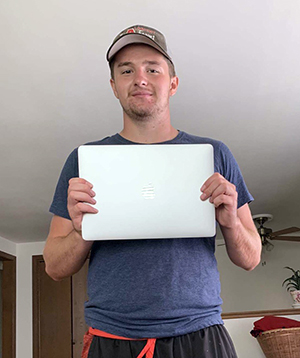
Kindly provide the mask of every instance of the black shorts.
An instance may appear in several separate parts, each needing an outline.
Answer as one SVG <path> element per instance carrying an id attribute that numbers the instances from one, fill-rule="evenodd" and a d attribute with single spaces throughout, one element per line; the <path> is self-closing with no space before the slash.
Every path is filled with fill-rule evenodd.
<path id="1" fill-rule="evenodd" d="M 168 338 L 158 338 L 156 342 L 153 358 L 237 358 L 237 356 L 231 339 L 226 329 L 223 325 L 214 325 L 186 335 Z M 85 347 L 86 353 L 85 357 L 90 358 L 137 358 L 147 342 L 143 340 L 130 340 L 130 341 L 92 336 L 89 340 L 89 347 Z"/>

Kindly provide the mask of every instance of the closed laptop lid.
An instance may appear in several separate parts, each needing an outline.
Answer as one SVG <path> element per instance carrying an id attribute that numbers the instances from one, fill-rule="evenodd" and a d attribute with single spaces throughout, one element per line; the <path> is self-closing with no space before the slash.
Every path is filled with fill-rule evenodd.
<path id="1" fill-rule="evenodd" d="M 182 144 L 178 145 L 164 144 L 146 145 L 85 145 L 78 148 L 79 167 L 79 176 L 92 183 L 96 202 L 97 214 L 84 214 L 82 225 L 82 235 L 85 240 L 142 239 L 200 237 L 211 237 L 215 235 L 215 207 L 208 200 L 204 202 L 200 200 L 200 189 L 203 184 L 214 172 L 213 147 L 209 144 Z"/>

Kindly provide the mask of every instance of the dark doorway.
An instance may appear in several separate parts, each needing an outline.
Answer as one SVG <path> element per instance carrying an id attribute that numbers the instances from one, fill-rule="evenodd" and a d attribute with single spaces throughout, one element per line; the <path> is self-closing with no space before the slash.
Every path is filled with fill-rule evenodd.
<path id="1" fill-rule="evenodd" d="M 45 263 L 42 255 L 33 256 L 33 358 L 80 358 L 83 344 L 83 336 L 87 329 L 84 320 L 84 302 L 87 298 L 86 291 L 86 285 L 88 261 L 78 273 L 67 279 L 57 282 L 52 280 L 45 272 Z"/>
<path id="2" fill-rule="evenodd" d="M 16 358 L 16 257 L 7 253 L 0 251 L 0 258 L 2 269 L 1 275 L 2 283 L 1 287 L 2 315 L 2 358 Z"/>

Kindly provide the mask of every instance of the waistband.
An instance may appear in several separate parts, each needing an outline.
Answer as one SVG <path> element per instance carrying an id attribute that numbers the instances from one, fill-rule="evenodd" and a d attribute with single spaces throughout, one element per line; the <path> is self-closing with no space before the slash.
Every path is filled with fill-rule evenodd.
<path id="1" fill-rule="evenodd" d="M 135 339 L 123 337 L 107 333 L 103 331 L 90 327 L 88 332 L 92 335 L 101 337 L 105 338 L 114 339 L 124 340 L 135 341 L 147 341 L 146 344 L 143 349 L 136 358 L 142 358 L 145 354 L 147 358 L 153 358 L 155 347 L 156 342 L 156 338 L 149 338 Z"/>

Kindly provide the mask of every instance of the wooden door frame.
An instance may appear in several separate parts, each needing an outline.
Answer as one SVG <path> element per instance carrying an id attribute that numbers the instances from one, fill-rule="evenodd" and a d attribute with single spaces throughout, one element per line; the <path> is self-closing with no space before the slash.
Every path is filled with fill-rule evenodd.
<path id="1" fill-rule="evenodd" d="M 3 261 L 2 286 L 2 358 L 16 358 L 16 257 L 10 254 L 0 251 L 0 260 Z"/>
<path id="2" fill-rule="evenodd" d="M 87 299 L 86 290 L 86 279 L 88 270 L 89 258 L 80 271 L 70 277 L 71 289 L 71 305 L 72 309 L 71 316 L 71 323 L 72 353 L 72 357 L 80 357 L 83 346 L 83 338 L 88 328 L 84 320 L 83 311 L 84 303 Z M 33 358 L 38 358 L 40 357 L 39 353 L 41 349 L 39 338 L 40 330 L 40 298 L 38 293 L 40 289 L 39 280 L 39 264 L 44 261 L 43 255 L 32 255 L 32 283 L 33 301 L 32 299 L 33 307 Z"/>
<path id="3" fill-rule="evenodd" d="M 39 281 L 37 276 L 39 261 L 43 260 L 43 255 L 33 255 L 32 258 L 32 288 L 33 292 L 32 296 L 33 298 L 32 302 L 33 308 L 33 316 L 32 314 L 33 322 L 33 357 L 38 357 L 39 351 L 40 351 L 39 342 L 38 338 L 40 329 L 40 316 L 39 312 L 40 312 L 39 308 L 40 304 L 39 300 L 39 296 L 37 293 L 39 290 Z"/>
<path id="4" fill-rule="evenodd" d="M 41 274 L 40 267 L 41 263 L 45 263 L 43 255 L 33 255 L 32 258 L 32 308 L 33 308 L 32 312 L 33 342 L 33 358 L 42 358 L 41 353 L 42 347 L 40 338 L 41 330 L 41 300 L 40 296 L 41 288 Z M 72 310 L 70 309 L 70 324 L 71 322 L 70 329 L 70 341 L 69 341 L 71 348 L 71 356 L 73 356 L 72 351 L 72 334 L 73 336 L 72 327 Z M 72 284 L 72 280 L 70 280 L 70 299 L 72 300 Z M 72 302 L 70 300 L 70 308 L 72 307 Z"/>

